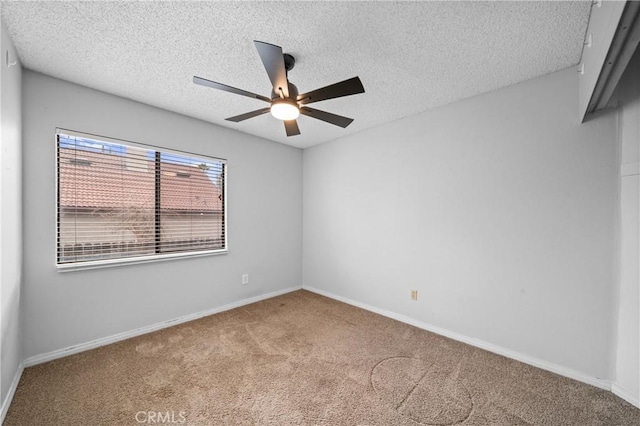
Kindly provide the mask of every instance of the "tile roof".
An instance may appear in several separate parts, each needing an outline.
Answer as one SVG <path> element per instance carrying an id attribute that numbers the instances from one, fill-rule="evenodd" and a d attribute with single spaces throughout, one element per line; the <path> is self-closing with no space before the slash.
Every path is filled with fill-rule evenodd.
<path id="1" fill-rule="evenodd" d="M 152 209 L 154 205 L 155 181 L 154 162 L 142 156 L 111 154 L 61 147 L 59 151 L 59 200 L 61 208 L 99 209 L 104 210 L 121 209 L 126 207 L 147 208 Z M 161 162 L 161 208 L 166 210 L 189 212 L 222 212 L 222 191 L 211 180 L 204 170 L 192 165 Z"/>

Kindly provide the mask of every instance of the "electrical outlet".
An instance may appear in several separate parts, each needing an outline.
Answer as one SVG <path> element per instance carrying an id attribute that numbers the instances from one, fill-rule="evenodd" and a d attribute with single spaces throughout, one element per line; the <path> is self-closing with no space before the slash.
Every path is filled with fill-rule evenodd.
<path id="1" fill-rule="evenodd" d="M 242 277 L 242 285 L 246 285 L 249 284 L 249 274 L 243 274 Z"/>
<path id="2" fill-rule="evenodd" d="M 411 290 L 410 295 L 411 300 L 417 301 L 418 297 L 418 290 Z"/>

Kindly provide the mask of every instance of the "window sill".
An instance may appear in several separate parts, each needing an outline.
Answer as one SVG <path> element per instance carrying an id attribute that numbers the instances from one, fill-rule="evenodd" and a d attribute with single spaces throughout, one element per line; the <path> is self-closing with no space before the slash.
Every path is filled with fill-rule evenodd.
<path id="1" fill-rule="evenodd" d="M 56 264 L 58 272 L 69 272 L 83 270 L 95 269 L 140 264 L 172 260 L 193 258 L 228 254 L 228 248 L 221 250 L 212 250 L 184 253 L 175 253 L 125 258 L 73 263 Z"/>

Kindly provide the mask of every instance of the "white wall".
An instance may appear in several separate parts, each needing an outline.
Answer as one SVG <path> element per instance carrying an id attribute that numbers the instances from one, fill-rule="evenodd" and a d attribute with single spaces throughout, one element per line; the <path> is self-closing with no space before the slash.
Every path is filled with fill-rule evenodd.
<path id="1" fill-rule="evenodd" d="M 30 357 L 223 305 L 247 298 L 301 285 L 302 203 L 302 153 L 299 149 L 275 143 L 25 70 L 23 95 L 24 175 L 24 239 L 25 357 Z M 93 270 L 59 273 L 55 266 L 55 147 L 54 134 L 56 127 L 220 157 L 228 159 L 228 216 L 229 254 Z M 242 273 L 250 273 L 250 285 L 241 286 Z"/>
<path id="2" fill-rule="evenodd" d="M 616 364 L 614 392 L 640 407 L 640 49 L 634 56 L 621 80 L 617 90 L 620 104 L 619 110 L 618 133 L 620 148 L 620 244 L 619 248 L 620 260 L 619 286 L 617 295 L 618 311 L 616 333 L 617 337 L 615 346 Z"/>
<path id="3" fill-rule="evenodd" d="M 0 404 L 4 402 L 22 360 L 21 315 L 20 311 L 21 303 L 22 228 L 21 147 L 21 78 L 22 72 L 12 43 L 3 24 L 1 24 L 0 55 L 0 123 L 1 127 L 0 138 L 0 285 L 1 312 L 0 319 L 1 330 L 0 356 Z M 17 63 L 9 68 L 6 62 L 7 50 L 11 62 Z"/>
<path id="4" fill-rule="evenodd" d="M 612 371 L 613 290 L 617 180 L 616 127 L 615 113 L 578 124 L 578 77 L 573 68 L 465 100 L 305 150 L 304 154 L 303 261 L 304 285 L 406 317 L 596 378 L 611 378 Z M 410 288 L 419 290 L 418 302 L 409 299 Z"/>

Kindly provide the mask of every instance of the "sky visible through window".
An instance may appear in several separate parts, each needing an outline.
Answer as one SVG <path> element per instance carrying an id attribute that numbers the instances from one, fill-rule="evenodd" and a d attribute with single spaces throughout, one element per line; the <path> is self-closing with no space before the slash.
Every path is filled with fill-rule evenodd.
<path id="1" fill-rule="evenodd" d="M 59 143 L 61 148 L 68 148 L 93 152 L 123 156 L 127 154 L 127 146 L 119 144 L 79 137 L 59 134 Z M 161 162 L 177 164 L 187 164 L 196 167 L 204 165 L 205 172 L 211 181 L 218 186 L 220 182 L 221 167 L 204 158 L 197 158 L 187 155 L 183 155 L 161 152 Z M 147 153 L 149 159 L 154 161 L 154 156 L 155 150 L 149 149 Z"/>

